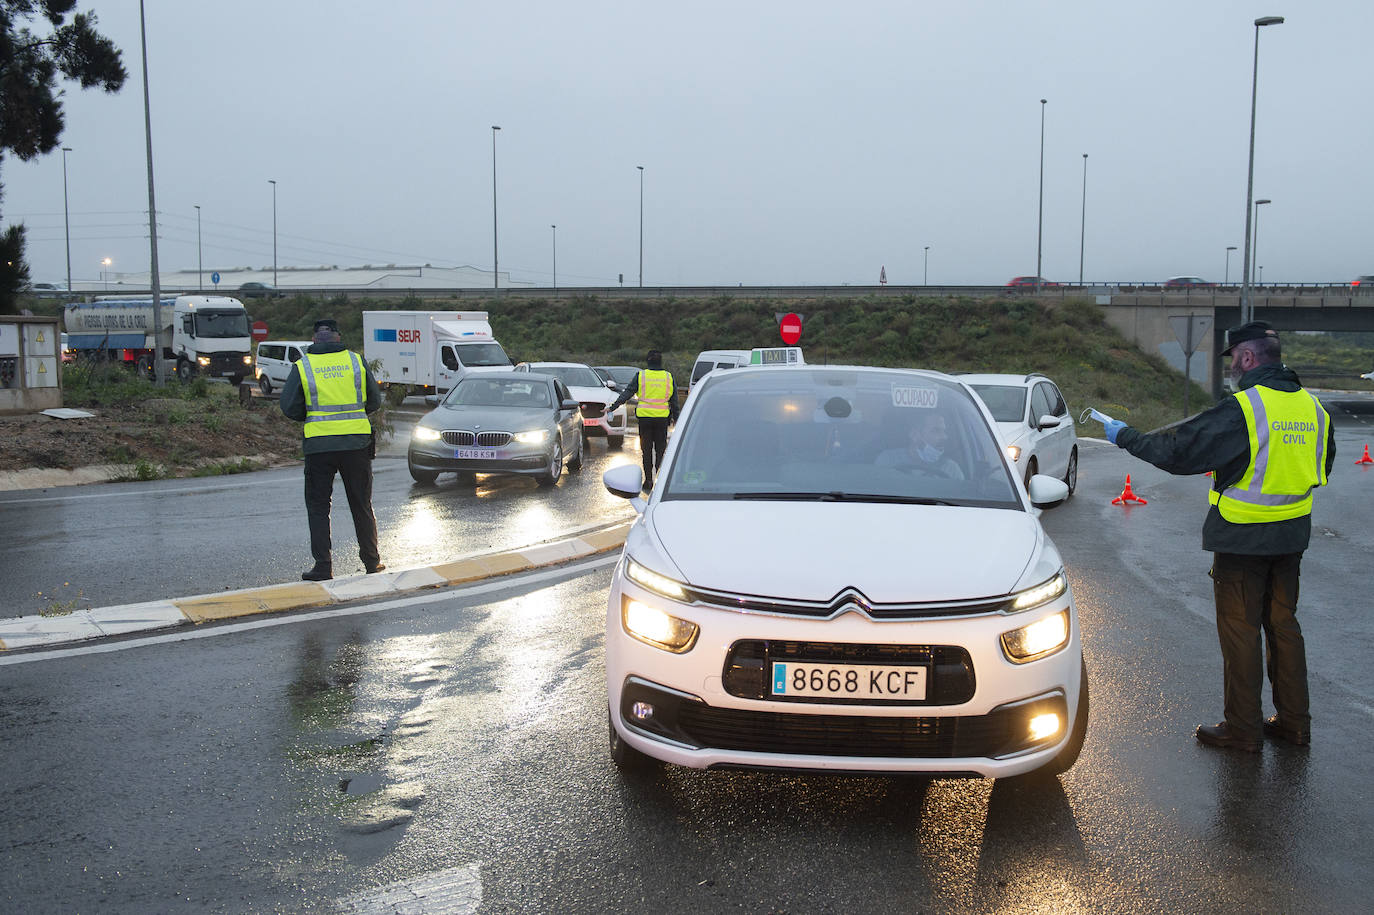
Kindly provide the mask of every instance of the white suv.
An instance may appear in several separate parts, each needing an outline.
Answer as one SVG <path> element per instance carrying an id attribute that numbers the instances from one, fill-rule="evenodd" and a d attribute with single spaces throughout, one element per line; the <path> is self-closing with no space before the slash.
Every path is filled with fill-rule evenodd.
<path id="1" fill-rule="evenodd" d="M 986 411 L 969 387 L 949 375 L 898 369 L 800 365 L 738 368 L 702 377 L 683 411 L 648 500 L 640 496 L 641 468 L 628 462 L 604 473 L 605 487 L 640 511 L 613 575 L 607 605 L 606 658 L 611 758 L 624 769 L 651 766 L 654 759 L 686 766 L 882 773 L 912 772 L 1000 777 L 1065 771 L 1077 760 L 1086 733 L 1089 699 L 1076 610 L 1061 558 L 1041 526 L 1036 509 L 1068 498 L 1063 482 L 1038 474 L 1023 488 Z M 895 461 L 885 458 L 937 424 L 944 432 L 939 451 Z"/>
<path id="2" fill-rule="evenodd" d="M 1054 382 L 1041 373 L 1024 374 L 962 374 L 957 377 L 972 388 L 986 404 L 997 424 L 1009 454 L 1026 482 L 1035 474 L 1046 474 L 1057 478 L 1068 484 L 1070 495 L 1075 490 L 1078 467 L 1078 452 L 1073 418 L 1062 394 Z"/>
<path id="3" fill-rule="evenodd" d="M 563 382 L 581 406 L 584 439 L 591 436 L 606 437 L 609 449 L 622 448 L 628 421 L 628 412 L 624 404 L 609 414 L 606 409 L 617 399 L 617 392 L 611 389 L 596 371 L 586 364 L 565 362 L 523 362 L 515 365 L 515 371 L 529 371 L 553 376 Z"/>

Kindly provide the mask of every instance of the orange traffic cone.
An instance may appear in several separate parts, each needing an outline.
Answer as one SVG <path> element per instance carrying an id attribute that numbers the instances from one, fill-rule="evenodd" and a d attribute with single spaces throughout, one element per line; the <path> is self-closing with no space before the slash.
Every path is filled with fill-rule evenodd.
<path id="1" fill-rule="evenodd" d="M 1357 465 L 1364 464 L 1374 464 L 1374 459 L 1371 458 L 1368 443 L 1364 447 L 1364 451 L 1362 457 L 1355 462 Z"/>
<path id="2" fill-rule="evenodd" d="M 1111 504 L 1118 505 L 1116 504 L 1124 505 L 1132 503 L 1147 504 L 1147 500 L 1137 496 L 1132 492 L 1130 478 L 1127 473 L 1124 489 L 1121 495 L 1113 499 Z"/>

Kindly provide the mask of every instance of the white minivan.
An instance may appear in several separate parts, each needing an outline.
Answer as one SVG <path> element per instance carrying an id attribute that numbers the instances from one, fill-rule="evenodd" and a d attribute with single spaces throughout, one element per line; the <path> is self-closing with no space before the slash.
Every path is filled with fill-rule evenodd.
<path id="1" fill-rule="evenodd" d="M 258 344 L 255 362 L 255 376 L 260 389 L 265 394 L 270 394 L 284 384 L 289 376 L 294 362 L 299 360 L 311 344 L 311 341 L 264 341 Z"/>

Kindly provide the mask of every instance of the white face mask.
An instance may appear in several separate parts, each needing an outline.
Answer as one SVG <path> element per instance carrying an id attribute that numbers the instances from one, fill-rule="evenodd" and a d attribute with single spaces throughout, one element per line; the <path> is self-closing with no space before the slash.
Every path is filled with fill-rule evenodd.
<path id="1" fill-rule="evenodd" d="M 923 444 L 918 450 L 918 454 L 922 460 L 929 464 L 933 464 L 939 461 L 943 454 L 944 449 L 935 446 L 930 444 Z"/>

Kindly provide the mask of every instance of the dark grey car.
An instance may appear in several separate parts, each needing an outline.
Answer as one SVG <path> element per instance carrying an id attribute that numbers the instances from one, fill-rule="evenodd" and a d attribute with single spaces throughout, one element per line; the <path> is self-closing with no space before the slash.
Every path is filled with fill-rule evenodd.
<path id="1" fill-rule="evenodd" d="M 562 382 L 554 377 L 535 373 L 486 373 L 461 379 L 438 406 L 416 423 L 408 449 L 408 465 L 411 476 L 419 483 L 430 484 L 443 472 L 474 473 L 514 473 L 534 476 L 541 485 L 553 485 L 560 478 L 565 461 L 571 471 L 580 470 L 583 461 L 582 418 L 579 405 Z"/>

